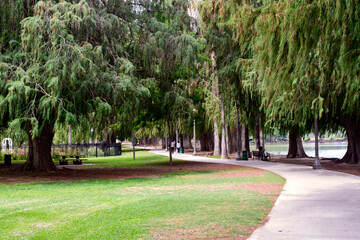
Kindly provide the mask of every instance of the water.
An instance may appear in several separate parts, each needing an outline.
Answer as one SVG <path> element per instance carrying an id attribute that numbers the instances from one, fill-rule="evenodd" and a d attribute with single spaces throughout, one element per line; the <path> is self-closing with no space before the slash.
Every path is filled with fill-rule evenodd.
<path id="1" fill-rule="evenodd" d="M 340 159 L 345 155 L 347 148 L 347 142 L 328 142 L 326 143 L 319 143 L 319 157 L 330 158 L 340 158 Z M 272 153 L 270 154 L 279 155 L 287 155 L 288 151 L 288 144 L 275 144 L 271 145 L 269 144 L 265 144 L 265 151 Z M 315 143 L 303 143 L 304 149 L 307 155 L 313 157 L 315 157 Z M 252 144 L 251 149 L 251 150 L 255 150 L 253 145 Z"/>

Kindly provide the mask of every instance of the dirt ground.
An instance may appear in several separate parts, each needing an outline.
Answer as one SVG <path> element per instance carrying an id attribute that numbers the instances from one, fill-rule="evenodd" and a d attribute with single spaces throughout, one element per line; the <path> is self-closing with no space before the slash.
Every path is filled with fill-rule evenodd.
<path id="1" fill-rule="evenodd" d="M 21 172 L 14 170 L 20 165 L 14 164 L 10 167 L 8 166 L 0 165 L 0 184 L 37 182 L 56 181 L 72 182 L 73 181 L 97 179 L 110 179 L 112 180 L 128 178 L 156 177 L 166 173 L 179 172 L 202 171 L 217 171 L 235 169 L 249 170 L 250 168 L 229 165 L 191 162 L 178 162 L 173 164 L 173 166 L 165 165 L 130 168 L 85 168 L 87 167 L 76 165 L 58 166 L 58 171 L 47 173 L 29 173 Z M 321 159 L 321 164 L 323 169 L 341 172 L 360 176 L 360 164 L 335 163 L 337 159 Z M 271 161 L 312 166 L 314 162 L 314 158 L 303 158 L 289 159 L 281 155 L 274 156 L 271 156 Z M 204 151 L 197 151 L 197 155 L 202 156 L 208 156 L 212 152 Z M 194 150 L 186 148 L 185 153 L 191 154 Z M 231 154 L 229 159 L 235 159 L 236 154 Z"/>
<path id="2" fill-rule="evenodd" d="M 192 162 L 175 162 L 172 166 L 168 165 L 151 166 L 130 168 L 87 168 L 83 165 L 71 165 L 63 166 L 57 165 L 58 170 L 50 173 L 34 173 L 20 172 L 15 170 L 21 165 L 13 163 L 11 167 L 8 166 L 0 165 L 0 184 L 39 182 L 54 181 L 69 182 L 82 180 L 103 179 L 115 180 L 129 178 L 137 178 L 156 177 L 162 174 L 177 172 L 206 171 L 210 171 L 233 170 L 237 169 L 242 170 L 247 170 L 251 172 L 252 175 L 255 170 L 257 172 L 262 170 L 236 166 L 221 164 L 202 163 Z"/>

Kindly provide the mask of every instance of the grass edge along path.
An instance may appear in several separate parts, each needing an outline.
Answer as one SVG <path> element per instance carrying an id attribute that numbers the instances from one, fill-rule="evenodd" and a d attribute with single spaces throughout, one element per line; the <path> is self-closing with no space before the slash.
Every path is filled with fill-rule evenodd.
<path id="1" fill-rule="evenodd" d="M 53 182 L 7 185 L 0 185 L 0 235 L 0 239 L 152 239 L 208 239 L 212 238 L 245 239 L 262 223 L 270 211 L 284 183 L 283 179 L 277 175 L 258 169 L 240 168 L 224 171 L 173 172 L 150 178 L 134 178 L 119 180 L 93 180 L 70 182 Z M 121 157 L 127 162 L 129 157 L 125 154 Z"/>

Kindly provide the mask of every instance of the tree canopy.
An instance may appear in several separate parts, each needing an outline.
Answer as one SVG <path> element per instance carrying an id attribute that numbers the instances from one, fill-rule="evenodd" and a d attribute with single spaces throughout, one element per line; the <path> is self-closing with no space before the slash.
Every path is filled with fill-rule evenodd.
<path id="1" fill-rule="evenodd" d="M 177 0 L 50 0 L 38 1 L 32 0 L 18 1 L 2 0 L 0 4 L 0 129 L 22 128 L 26 133 L 31 151 L 23 169 L 45 171 L 56 169 L 50 155 L 50 146 L 57 130 L 65 130 L 69 124 L 85 131 L 93 126 L 97 133 L 105 135 L 117 130 L 123 139 L 135 131 L 163 136 L 167 131 L 172 137 L 177 127 L 190 132 L 194 117 L 198 120 L 203 136 L 212 131 L 218 136 L 217 122 L 221 123 L 222 143 L 229 140 L 230 131 L 236 124 L 236 109 L 240 109 L 240 121 L 256 131 L 260 124 L 285 129 L 290 132 L 291 138 L 301 142 L 300 133 L 313 131 L 314 116 L 320 119 L 320 127 L 325 131 L 345 129 L 348 139 L 348 150 L 342 161 L 357 164 L 360 160 L 360 59 L 359 55 L 360 29 L 359 2 L 355 0 L 324 1 L 318 0 L 206 0 L 197 5 L 199 1 Z"/>

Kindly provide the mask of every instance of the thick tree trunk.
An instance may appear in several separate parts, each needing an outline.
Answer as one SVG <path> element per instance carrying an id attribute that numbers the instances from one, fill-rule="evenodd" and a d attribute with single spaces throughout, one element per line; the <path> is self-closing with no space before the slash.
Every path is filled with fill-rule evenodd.
<path id="1" fill-rule="evenodd" d="M 28 171 L 43 172 L 47 172 L 54 171 L 57 169 L 52 159 L 51 152 L 51 147 L 54 135 L 53 126 L 46 124 L 43 128 L 39 136 L 33 138 L 31 134 L 31 128 L 29 123 L 27 129 L 27 133 L 29 141 L 29 152 L 27 160 L 20 170 Z"/>
<path id="2" fill-rule="evenodd" d="M 214 146 L 214 142 L 213 141 L 214 139 L 213 134 L 212 132 L 208 132 L 201 135 L 200 136 L 201 151 L 210 151 L 212 150 Z"/>
<path id="3" fill-rule="evenodd" d="M 214 156 L 217 156 L 221 154 L 220 147 L 220 143 L 219 132 L 218 125 L 216 119 L 214 121 L 214 134 L 213 132 L 214 136 Z"/>
<path id="4" fill-rule="evenodd" d="M 228 137 L 227 138 L 228 154 L 229 154 L 233 153 L 237 151 L 237 137 L 236 128 L 230 129 L 229 125 L 228 127 L 227 125 L 227 133 Z"/>
<path id="5" fill-rule="evenodd" d="M 242 144 L 241 150 L 243 151 L 247 151 L 248 153 L 250 152 L 249 141 L 249 135 L 248 126 L 246 124 L 242 124 L 241 127 L 241 140 L 242 138 L 241 146 Z"/>
<path id="6" fill-rule="evenodd" d="M 360 163 L 360 123 L 358 123 L 352 119 L 350 118 L 344 119 L 343 117 L 343 124 L 346 131 L 348 143 L 347 151 L 343 158 L 339 161 L 347 163 L 354 164 Z"/>
<path id="7" fill-rule="evenodd" d="M 192 144 L 191 143 L 191 136 L 189 135 L 185 135 L 185 137 L 183 141 L 183 147 L 186 148 L 193 148 Z"/>
<path id="8" fill-rule="evenodd" d="M 221 150 L 221 159 L 227 159 L 228 157 L 227 147 L 226 136 L 226 130 L 225 113 L 225 109 L 224 105 L 223 98 L 221 95 L 221 111 L 222 129 L 222 133 Z"/>
<path id="9" fill-rule="evenodd" d="M 302 142 L 302 139 L 299 133 L 299 126 L 295 126 L 291 128 L 289 134 L 289 148 L 287 158 L 303 158 L 308 157 L 304 150 Z"/>

